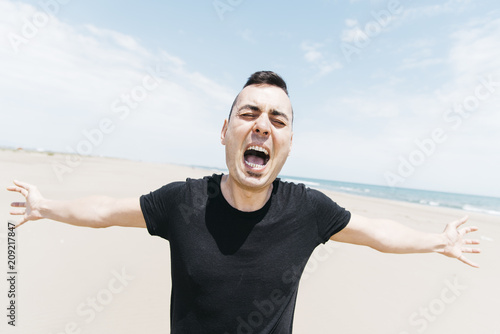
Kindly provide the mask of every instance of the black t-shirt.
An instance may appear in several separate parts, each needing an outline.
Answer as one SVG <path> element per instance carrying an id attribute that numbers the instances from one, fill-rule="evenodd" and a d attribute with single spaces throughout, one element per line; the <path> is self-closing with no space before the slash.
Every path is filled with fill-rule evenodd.
<path id="1" fill-rule="evenodd" d="M 299 280 L 307 261 L 314 249 L 346 226 L 350 218 L 350 213 L 333 202 L 330 198 L 318 191 L 307 188 L 303 185 L 274 180 L 271 197 L 262 209 L 252 212 L 242 212 L 232 207 L 224 198 L 220 190 L 221 174 L 201 179 L 172 183 L 141 197 L 140 202 L 149 233 L 166 239 L 170 241 L 172 286 L 171 303 L 171 333 L 212 333 L 216 334 L 249 333 L 291 333 Z"/>

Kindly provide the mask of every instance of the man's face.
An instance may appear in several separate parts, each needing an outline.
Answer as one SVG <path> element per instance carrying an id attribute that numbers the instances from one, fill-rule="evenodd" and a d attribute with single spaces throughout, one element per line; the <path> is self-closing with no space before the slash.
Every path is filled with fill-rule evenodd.
<path id="1" fill-rule="evenodd" d="M 243 188 L 256 189 L 262 188 L 271 184 L 280 172 L 290 152 L 292 143 L 292 108 L 291 103 L 287 95 L 281 88 L 267 85 L 252 85 L 244 88 L 239 95 L 232 111 L 230 120 L 225 120 L 221 135 L 221 141 L 226 151 L 226 161 L 230 177 Z"/>

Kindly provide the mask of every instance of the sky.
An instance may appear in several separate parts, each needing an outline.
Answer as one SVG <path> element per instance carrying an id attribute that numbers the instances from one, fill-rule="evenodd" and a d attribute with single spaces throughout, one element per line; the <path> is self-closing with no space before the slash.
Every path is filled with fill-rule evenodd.
<path id="1" fill-rule="evenodd" d="M 385 1 L 371 0 L 263 1 L 259 0 L 147 1 L 44 0 L 34 1 L 0 0 L 0 146 L 123 158 L 145 161 L 225 168 L 224 148 L 220 143 L 220 131 L 233 100 L 252 72 L 269 69 L 280 74 L 287 82 L 295 114 L 293 148 L 282 175 L 500 197 L 498 170 L 500 165 L 500 10 L 494 1 Z M 60 178 L 66 177 L 64 166 L 54 171 Z"/>

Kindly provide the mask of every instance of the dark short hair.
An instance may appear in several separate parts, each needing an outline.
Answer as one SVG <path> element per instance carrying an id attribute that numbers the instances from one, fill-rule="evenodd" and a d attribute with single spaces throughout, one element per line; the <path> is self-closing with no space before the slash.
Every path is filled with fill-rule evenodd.
<path id="1" fill-rule="evenodd" d="M 246 88 L 247 86 L 254 85 L 266 85 L 275 86 L 282 89 L 285 93 L 289 96 L 286 83 L 282 77 L 276 73 L 271 71 L 259 71 L 254 73 L 250 76 L 245 84 L 242 89 Z M 234 107 L 239 96 L 239 93 L 234 100 L 229 113 L 228 121 L 229 121 Z"/>

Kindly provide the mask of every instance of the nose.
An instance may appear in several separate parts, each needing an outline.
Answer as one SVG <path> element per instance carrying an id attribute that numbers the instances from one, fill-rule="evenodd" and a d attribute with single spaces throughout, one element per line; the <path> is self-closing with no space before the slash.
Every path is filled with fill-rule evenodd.
<path id="1" fill-rule="evenodd" d="M 259 135 L 268 136 L 270 133 L 270 122 L 266 115 L 261 115 L 256 121 L 254 125 L 253 132 Z"/>

